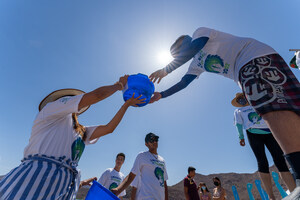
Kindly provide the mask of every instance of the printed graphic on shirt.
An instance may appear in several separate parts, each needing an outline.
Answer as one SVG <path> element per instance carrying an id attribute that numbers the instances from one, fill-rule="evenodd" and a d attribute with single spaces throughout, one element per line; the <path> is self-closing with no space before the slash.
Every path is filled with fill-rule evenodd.
<path id="1" fill-rule="evenodd" d="M 260 116 L 255 112 L 250 112 L 248 115 L 248 117 L 249 121 L 250 121 L 254 124 L 260 124 L 260 120 L 263 118 Z"/>
<path id="2" fill-rule="evenodd" d="M 64 97 L 60 98 L 60 102 L 61 102 L 65 104 L 67 103 L 67 102 L 71 97 L 69 95 L 68 97 Z"/>
<path id="3" fill-rule="evenodd" d="M 78 162 L 84 150 L 85 146 L 85 145 L 81 137 L 79 135 L 78 137 L 73 143 L 71 149 L 72 147 L 72 160 Z"/>
<path id="4" fill-rule="evenodd" d="M 216 55 L 207 55 L 205 52 L 201 51 L 199 53 L 198 62 L 197 66 L 201 68 L 203 68 L 208 72 L 217 73 L 228 74 L 229 64 L 224 64 L 224 62 L 222 58 L 220 56 Z M 206 59 L 205 57 L 206 55 Z"/>
<path id="5" fill-rule="evenodd" d="M 114 182 L 109 186 L 109 190 L 111 190 L 118 187 L 118 184 Z"/>
<path id="6" fill-rule="evenodd" d="M 163 169 L 159 168 L 161 167 L 156 167 L 154 173 L 156 177 L 159 181 L 161 187 L 164 187 L 164 173 Z"/>
<path id="7" fill-rule="evenodd" d="M 244 67 L 241 71 L 241 75 L 244 80 L 242 80 L 243 88 L 247 89 L 245 92 L 251 104 L 255 108 L 257 108 L 271 102 L 275 100 L 279 103 L 287 103 L 284 98 L 283 89 L 282 85 L 286 82 L 287 78 L 284 74 L 275 67 L 271 66 L 271 60 L 267 56 L 254 59 L 252 63 Z"/>

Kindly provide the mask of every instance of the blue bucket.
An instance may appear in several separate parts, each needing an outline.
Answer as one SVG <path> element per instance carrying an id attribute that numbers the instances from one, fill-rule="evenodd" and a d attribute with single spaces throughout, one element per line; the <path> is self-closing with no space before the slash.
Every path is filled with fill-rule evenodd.
<path id="1" fill-rule="evenodd" d="M 86 200 L 97 200 L 101 199 L 106 200 L 121 200 L 116 196 L 114 194 L 99 183 L 97 181 L 93 181 L 93 183 L 85 199 Z"/>
<path id="2" fill-rule="evenodd" d="M 144 106 L 148 104 L 154 91 L 155 90 L 154 85 L 150 80 L 147 75 L 146 75 L 139 73 L 140 74 L 130 75 L 128 78 L 127 83 L 123 91 L 123 97 L 124 101 L 126 101 L 132 97 L 133 93 L 135 93 L 135 97 L 142 95 L 141 98 L 142 99 L 146 98 L 145 103 L 140 104 L 136 104 L 140 107 Z"/>

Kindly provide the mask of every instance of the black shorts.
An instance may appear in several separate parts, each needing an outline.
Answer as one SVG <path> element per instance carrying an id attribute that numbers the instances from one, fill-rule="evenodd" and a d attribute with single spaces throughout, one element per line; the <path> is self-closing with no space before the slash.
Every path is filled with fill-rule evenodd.
<path id="1" fill-rule="evenodd" d="M 272 55 L 263 56 L 252 60 L 245 65 L 240 69 L 239 76 L 239 81 L 242 87 L 243 92 L 251 106 L 255 109 L 258 114 L 262 115 L 272 111 L 276 111 L 285 110 L 293 111 L 299 115 L 300 115 L 300 83 L 290 69 L 281 56 L 277 54 L 270 54 Z"/>

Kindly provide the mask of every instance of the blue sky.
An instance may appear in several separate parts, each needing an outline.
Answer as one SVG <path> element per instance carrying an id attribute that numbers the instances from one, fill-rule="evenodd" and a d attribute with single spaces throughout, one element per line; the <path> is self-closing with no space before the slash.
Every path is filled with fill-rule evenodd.
<path id="1" fill-rule="evenodd" d="M 23 155 L 23 151 L 29 140 L 31 129 L 40 101 L 53 90 L 64 88 L 77 88 L 87 92 L 101 86 L 115 83 L 119 77 L 125 74 L 143 73 L 148 75 L 163 66 L 156 57 L 162 51 L 168 51 L 171 44 L 182 34 L 192 34 L 198 27 L 205 26 L 240 36 L 251 37 L 268 44 L 278 51 L 288 63 L 294 53 L 287 51 L 291 48 L 300 48 L 299 0 L 250 1 L 240 0 L 188 0 L 182 1 L 170 0 L 86 1 L 32 1 L 19 1 L 1 0 L 0 5 L 0 65 L 1 73 L 0 86 L 2 93 L 0 100 L 2 107 L 0 118 L 0 175 L 4 175 L 11 169 L 19 165 Z M 93 176 L 99 177 L 105 169 L 114 166 L 115 155 L 123 151 L 127 157 L 122 169 L 124 174 L 128 174 L 138 153 L 145 150 L 144 137 L 149 132 L 153 132 L 160 136 L 158 153 L 165 158 L 169 177 L 168 184 L 172 185 L 180 181 L 186 175 L 188 166 L 194 166 L 200 174 L 235 172 L 251 173 L 257 170 L 255 158 L 248 144 L 244 147 L 240 147 L 236 129 L 233 125 L 233 108 L 229 102 L 240 89 L 232 80 L 206 73 L 184 90 L 157 103 L 140 108 L 130 108 L 119 126 L 113 134 L 103 137 L 95 145 L 87 146 L 79 164 L 84 179 Z M 93 106 L 78 119 L 85 125 L 107 124 L 123 103 L 122 95 L 119 91 L 111 97 Z M 157 91 L 164 90 L 178 81 L 188 69 L 188 63 L 169 75 L 156 87 Z M 292 69 L 299 80 L 300 71 Z M 274 162 L 269 158 L 270 164 Z"/>

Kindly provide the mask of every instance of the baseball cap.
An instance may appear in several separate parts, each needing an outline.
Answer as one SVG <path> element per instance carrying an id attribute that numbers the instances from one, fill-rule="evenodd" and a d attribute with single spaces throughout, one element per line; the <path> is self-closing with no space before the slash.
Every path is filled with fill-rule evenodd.
<path id="1" fill-rule="evenodd" d="M 147 143 L 152 139 L 157 139 L 160 137 L 158 136 L 153 133 L 148 133 L 145 138 L 145 142 Z"/>

